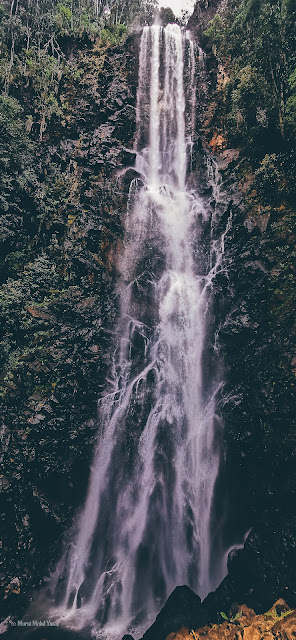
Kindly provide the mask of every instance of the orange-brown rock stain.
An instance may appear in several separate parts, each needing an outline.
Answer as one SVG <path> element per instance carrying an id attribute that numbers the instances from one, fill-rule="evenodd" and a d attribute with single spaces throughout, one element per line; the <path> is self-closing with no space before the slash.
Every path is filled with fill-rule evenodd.
<path id="1" fill-rule="evenodd" d="M 295 640 L 296 636 L 296 610 L 291 610 L 283 599 L 277 601 L 267 613 L 260 615 L 256 615 L 255 612 L 244 605 L 237 607 L 237 611 L 241 613 L 241 618 L 232 621 L 226 621 L 219 625 L 212 624 L 196 630 L 191 630 L 183 628 L 176 633 L 171 633 L 166 640 L 268 640 Z"/>

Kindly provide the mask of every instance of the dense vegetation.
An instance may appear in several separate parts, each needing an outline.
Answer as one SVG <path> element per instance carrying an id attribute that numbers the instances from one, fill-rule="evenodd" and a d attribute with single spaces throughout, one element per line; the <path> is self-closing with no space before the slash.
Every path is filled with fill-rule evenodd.
<path id="1" fill-rule="evenodd" d="M 52 543 L 70 523 L 74 508 L 83 498 L 94 434 L 98 389 L 103 380 L 110 335 L 105 329 L 115 312 L 116 300 L 113 294 L 114 249 L 121 236 L 121 215 L 125 208 L 125 187 L 117 182 L 114 171 L 130 163 L 132 157 L 125 148 L 132 148 L 134 131 L 137 72 L 133 42 L 128 40 L 130 30 L 140 23 L 151 20 L 153 1 L 114 2 L 29 0 L 1 3 L 0 11 L 0 266 L 1 440 L 4 447 L 4 467 L 0 477 L 0 513 L 6 524 L 0 542 L 2 553 L 0 580 L 3 615 L 22 608 L 27 587 L 37 581 L 52 557 Z"/>
<path id="2" fill-rule="evenodd" d="M 27 96 L 30 87 L 33 100 L 26 113 L 27 130 L 38 127 L 41 140 L 51 117 L 62 117 L 65 107 L 59 98 L 59 89 L 64 78 L 68 77 L 70 81 L 75 80 L 75 71 L 69 59 L 70 51 L 99 38 L 103 45 L 114 45 L 122 41 L 128 29 L 147 21 L 151 20 L 155 4 L 154 0 L 136 0 L 121 2 L 114 0 L 110 2 L 98 0 L 67 0 L 63 3 L 56 0 L 28 0 L 22 2 L 14 1 L 0 4 L 0 81 L 5 94 L 16 95 L 25 87 Z"/>
<path id="3" fill-rule="evenodd" d="M 229 145 L 243 147 L 246 154 L 260 164 L 256 176 L 256 184 L 263 201 L 273 203 L 284 196 L 295 197 L 295 185 L 296 97 L 296 35 L 295 31 L 296 9 L 294 0 L 227 0 L 209 24 L 206 34 L 219 62 L 219 82 L 216 97 L 215 118 L 221 131 L 225 133 Z"/>
<path id="4" fill-rule="evenodd" d="M 204 44 L 212 54 L 214 72 L 203 123 L 205 133 L 212 148 L 227 157 L 227 149 L 234 148 L 239 151 L 238 160 L 223 174 L 228 186 L 234 170 L 242 198 L 231 236 L 229 282 L 234 294 L 233 307 L 230 303 L 229 318 L 221 333 L 228 370 L 228 391 L 237 398 L 225 411 L 226 428 L 233 475 L 242 478 L 236 499 L 242 514 L 250 501 L 255 512 L 255 522 L 262 513 L 263 520 L 274 522 L 275 512 L 284 520 L 294 514 L 296 486 L 295 463 L 295 320 L 296 263 L 295 258 L 296 222 L 296 33 L 295 29 L 296 7 L 293 0 L 226 0 L 216 4 L 216 13 L 205 29 Z"/>
<path id="5" fill-rule="evenodd" d="M 83 51 L 88 48 L 94 53 L 91 59 L 94 75 L 101 72 L 109 49 L 124 41 L 129 28 L 139 21 L 147 21 L 151 19 L 154 4 L 153 0 L 128 2 L 89 0 L 58 2 L 54 0 L 29 0 L 22 2 L 14 1 L 0 5 L 0 86 L 2 90 L 0 97 L 0 129 L 1 133 L 0 150 L 0 239 L 1 283 L 9 282 L 10 291 L 23 272 L 25 281 L 30 269 L 41 269 L 40 276 L 44 281 L 43 294 L 35 292 L 41 303 L 48 288 L 54 289 L 53 283 L 60 249 L 59 234 L 56 230 L 50 256 L 48 250 L 47 226 L 52 226 L 53 220 L 64 215 L 70 228 L 81 208 L 78 197 L 73 196 L 75 167 L 67 167 L 50 157 L 48 142 L 51 135 L 51 143 L 60 136 L 75 136 L 73 94 L 79 86 L 82 95 L 92 82 L 97 85 L 97 77 L 85 74 L 87 58 Z M 6 343 L 2 345 L 2 363 L 9 368 L 11 345 L 4 329 Z M 15 304 L 19 296 L 11 296 L 11 304 Z M 3 305 L 8 304 L 3 292 Z"/>
<path id="6" fill-rule="evenodd" d="M 214 47 L 215 53 L 229 73 L 229 81 L 224 83 L 223 97 L 226 104 L 226 124 L 231 139 L 253 144 L 266 146 L 284 141 L 295 141 L 296 129 L 295 111 L 296 89 L 295 83 L 296 63 L 296 40 L 295 27 L 296 9 L 293 0 L 242 0 L 228 0 L 210 23 L 207 34 Z"/>

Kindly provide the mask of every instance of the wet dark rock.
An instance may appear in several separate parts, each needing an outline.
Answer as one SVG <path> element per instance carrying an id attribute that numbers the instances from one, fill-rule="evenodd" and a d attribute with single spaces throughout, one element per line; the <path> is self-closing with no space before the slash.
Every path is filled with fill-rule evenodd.
<path id="1" fill-rule="evenodd" d="M 217 162 L 218 170 L 223 174 L 224 172 L 237 167 L 237 162 L 240 155 L 240 151 L 236 149 L 226 149 L 225 151 L 218 155 Z"/>
<path id="2" fill-rule="evenodd" d="M 243 549 L 231 553 L 228 562 L 228 569 L 229 573 L 215 592 L 208 595 L 201 605 L 208 611 L 208 620 L 212 622 L 218 621 L 220 610 L 229 613 L 234 603 L 245 604 L 259 614 L 268 611 L 276 600 L 283 598 L 292 609 L 296 607 L 296 588 L 295 579 L 296 567 L 295 518 L 283 523 L 278 521 L 271 524 L 264 523 L 255 527 L 249 535 Z"/>
<path id="3" fill-rule="evenodd" d="M 55 166 L 53 181 L 56 201 L 62 206 L 48 206 L 38 233 L 32 243 L 33 252 L 26 260 L 35 264 L 30 271 L 25 263 L 14 278 L 7 294 L 7 301 L 15 300 L 2 324 L 10 340 L 12 352 L 17 341 L 18 350 L 6 382 L 1 379 L 3 460 L 5 473 L 1 479 L 0 513 L 6 524 L 1 538 L 3 561 L 0 589 L 2 618 L 12 614 L 20 617 L 26 608 L 31 589 L 38 586 L 43 577 L 60 555 L 62 535 L 71 525 L 76 509 L 84 501 L 97 426 L 96 420 L 98 400 L 109 364 L 110 340 L 109 326 L 114 324 L 117 302 L 114 286 L 116 278 L 116 247 L 122 235 L 122 219 L 132 174 L 124 176 L 123 180 L 116 174 L 134 162 L 133 145 L 137 76 L 133 39 L 129 38 L 126 46 L 106 50 L 100 62 L 91 42 L 85 47 L 81 59 L 79 50 L 73 60 L 74 67 L 84 71 L 79 80 L 60 86 L 66 105 L 64 122 L 48 124 L 42 145 L 37 145 L 39 157 L 35 159 L 48 173 Z M 10 584 L 16 575 L 20 584 L 17 594 Z M 26 104 L 34 99 L 26 88 L 24 98 Z"/>
<path id="4" fill-rule="evenodd" d="M 178 630 L 184 626 L 190 629 L 203 625 L 206 619 L 201 603 L 200 598 L 187 586 L 180 586 L 175 589 L 169 597 L 166 603 L 153 624 L 144 634 L 143 640 L 165 640 L 170 633 Z"/>
<path id="5" fill-rule="evenodd" d="M 243 548 L 234 550 L 229 554 L 228 563 L 228 574 L 214 593 L 209 594 L 202 603 L 199 598 L 187 587 L 179 587 L 173 592 L 157 617 L 155 622 L 143 636 L 143 640 L 165 640 L 168 634 L 180 630 L 183 626 L 187 629 L 197 629 L 205 624 L 223 622 L 221 610 L 231 617 L 233 611 L 239 610 L 239 605 L 245 605 L 253 610 L 258 614 L 268 611 L 277 600 L 284 599 L 289 608 L 296 608 L 296 586 L 295 579 L 296 567 L 295 518 L 282 524 L 279 520 L 270 524 L 264 522 L 253 529 L 249 534 Z"/>
<path id="6" fill-rule="evenodd" d="M 3 635 L 3 640 L 91 640 L 91 635 L 87 632 L 77 632 L 64 629 L 57 627 L 50 627 L 49 621 L 44 620 L 38 621 L 35 622 L 41 622 L 42 626 L 34 628 L 34 621 L 30 622 L 32 626 L 27 627 L 18 626 L 15 628 L 10 627 L 8 632 Z"/>
<path id="7" fill-rule="evenodd" d="M 205 35 L 209 21 L 212 19 L 222 3 L 222 0 L 199 0 L 195 5 L 194 11 L 190 19 L 188 24 L 188 28 L 194 33 L 202 47 L 206 48 L 208 43 L 208 39 Z"/>

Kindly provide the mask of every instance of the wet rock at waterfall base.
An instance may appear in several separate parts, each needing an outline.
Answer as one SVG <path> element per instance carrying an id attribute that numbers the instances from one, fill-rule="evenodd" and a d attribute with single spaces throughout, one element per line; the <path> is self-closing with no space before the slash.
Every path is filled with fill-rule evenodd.
<path id="1" fill-rule="evenodd" d="M 205 622 L 205 614 L 202 607 L 201 600 L 188 586 L 180 586 L 175 589 L 169 597 L 165 605 L 158 615 L 154 623 L 143 636 L 143 640 L 165 640 L 169 634 L 185 626 L 190 629 L 202 626 Z"/>
<path id="2" fill-rule="evenodd" d="M 296 572 L 296 547 L 293 535 L 295 524 L 292 517 L 290 522 L 274 524 L 265 523 L 253 529 L 247 538 L 244 548 L 230 553 L 228 561 L 228 574 L 214 593 L 209 594 L 203 602 L 187 587 L 179 587 L 172 593 L 164 607 L 157 617 L 155 622 L 144 635 L 143 640 L 165 640 L 172 632 L 179 632 L 176 637 L 169 640 L 188 640 L 190 629 L 199 629 L 205 624 L 214 624 L 223 622 L 221 610 L 230 618 L 243 610 L 245 615 L 248 607 L 254 619 L 256 614 L 261 616 L 270 610 L 274 611 L 274 621 L 279 620 L 283 613 L 296 608 L 295 576 Z M 220 624 L 216 636 L 208 635 L 213 639 L 224 637 L 222 625 Z M 249 629 L 245 636 L 253 639 L 253 635 L 248 637 Z M 187 635 L 184 630 L 189 630 Z"/>
<path id="3" fill-rule="evenodd" d="M 3 640 L 92 640 L 89 632 L 81 633 L 55 627 L 42 626 L 34 628 L 33 621 L 31 627 L 20 627 L 10 628 L 8 632 L 3 635 Z M 43 622 L 47 621 L 40 621 Z"/>
<path id="4" fill-rule="evenodd" d="M 215 623 L 220 611 L 231 612 L 231 608 L 234 603 L 243 603 L 252 608 L 258 614 L 265 612 L 280 598 L 284 598 L 291 608 L 296 608 L 296 589 L 295 585 L 296 563 L 296 549 L 294 536 L 295 526 L 295 518 L 285 523 L 260 524 L 248 536 L 244 548 L 231 554 L 228 561 L 228 569 L 229 573 L 214 593 L 210 593 L 201 605 L 208 610 L 208 620 Z"/>

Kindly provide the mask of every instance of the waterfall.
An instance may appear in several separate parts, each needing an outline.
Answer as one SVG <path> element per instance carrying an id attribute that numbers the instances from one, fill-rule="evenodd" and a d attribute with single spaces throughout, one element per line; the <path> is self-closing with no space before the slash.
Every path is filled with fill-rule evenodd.
<path id="1" fill-rule="evenodd" d="M 221 427 L 216 408 L 221 383 L 211 337 L 212 282 L 223 262 L 224 236 L 210 240 L 211 216 L 209 205 L 187 186 L 188 168 L 196 106 L 195 71 L 195 50 L 189 34 L 177 25 L 155 26 L 144 28 L 141 41 L 137 106 L 137 177 L 131 184 L 125 227 L 124 249 L 118 260 L 120 309 L 112 369 L 108 386 L 99 403 L 99 426 L 87 497 L 70 544 L 52 576 L 51 584 L 55 599 L 55 612 L 65 624 L 78 628 L 91 625 L 98 637 L 120 638 L 124 632 L 145 627 L 177 585 L 187 584 L 203 598 L 215 586 L 222 571 L 213 560 L 211 521 L 215 485 L 219 468 L 219 449 L 217 436 Z M 205 228 L 209 236 L 205 242 Z"/>

